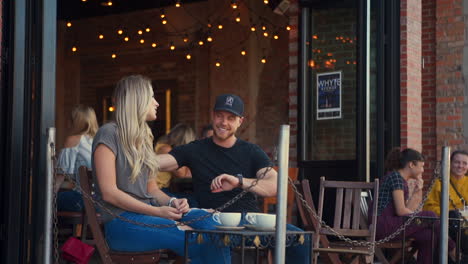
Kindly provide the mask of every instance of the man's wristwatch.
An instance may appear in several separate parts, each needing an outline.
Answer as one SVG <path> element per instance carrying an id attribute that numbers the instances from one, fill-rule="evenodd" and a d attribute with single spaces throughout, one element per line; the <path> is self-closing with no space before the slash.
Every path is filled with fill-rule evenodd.
<path id="1" fill-rule="evenodd" d="M 236 174 L 235 177 L 238 178 L 239 182 L 239 186 L 237 187 L 242 187 L 243 185 L 243 175 L 241 174 Z"/>

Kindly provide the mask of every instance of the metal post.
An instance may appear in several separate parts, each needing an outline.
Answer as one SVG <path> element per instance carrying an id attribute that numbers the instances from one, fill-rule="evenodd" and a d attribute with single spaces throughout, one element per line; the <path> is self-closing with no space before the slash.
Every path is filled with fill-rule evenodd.
<path id="1" fill-rule="evenodd" d="M 441 205 L 440 224 L 441 222 L 440 231 L 440 253 L 439 255 L 440 259 L 439 263 L 446 264 L 448 260 L 448 224 L 449 202 L 449 187 L 450 165 L 450 147 L 444 146 L 442 149 L 442 155 L 441 178 L 441 199 L 440 203 Z"/>
<path id="2" fill-rule="evenodd" d="M 280 128 L 279 142 L 278 163 L 279 171 L 277 189 L 277 199 L 276 222 L 275 260 L 274 261 L 275 264 L 281 264 L 285 263 L 285 255 L 286 233 L 286 216 L 287 198 L 288 176 L 289 145 L 290 129 L 289 125 L 282 125 Z"/>
<path id="3" fill-rule="evenodd" d="M 55 155 L 55 128 L 52 127 L 47 129 L 47 152 L 46 160 L 47 162 L 46 167 L 45 206 L 45 218 L 44 222 L 45 224 L 44 228 L 45 234 L 44 258 L 43 263 L 51 263 L 51 253 L 53 252 L 52 243 L 53 243 L 52 238 L 53 216 L 52 212 L 53 196 L 53 172 L 54 170 L 52 157 Z"/>

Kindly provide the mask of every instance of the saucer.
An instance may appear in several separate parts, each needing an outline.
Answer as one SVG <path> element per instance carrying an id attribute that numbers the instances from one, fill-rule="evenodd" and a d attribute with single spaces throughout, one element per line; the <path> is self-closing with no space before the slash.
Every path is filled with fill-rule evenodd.
<path id="1" fill-rule="evenodd" d="M 243 225 L 248 229 L 254 230 L 257 231 L 275 231 L 275 228 L 274 227 L 272 228 L 259 227 L 254 225 L 248 224 Z"/>
<path id="2" fill-rule="evenodd" d="M 214 226 L 218 229 L 223 230 L 231 230 L 229 231 L 237 230 L 241 230 L 245 228 L 244 226 L 233 226 L 235 227 L 229 226 Z"/>

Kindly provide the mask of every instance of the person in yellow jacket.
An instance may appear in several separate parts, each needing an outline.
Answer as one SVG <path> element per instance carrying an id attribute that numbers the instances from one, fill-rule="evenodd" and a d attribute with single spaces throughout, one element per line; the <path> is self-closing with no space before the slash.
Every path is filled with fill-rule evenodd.
<path id="1" fill-rule="evenodd" d="M 456 218 L 460 217 L 460 214 L 453 210 L 458 210 L 463 211 L 468 204 L 468 177 L 466 177 L 468 170 L 468 152 L 462 150 L 458 150 L 451 153 L 450 172 L 449 199 L 449 211 L 450 209 L 449 218 Z M 431 211 L 440 216 L 440 208 L 441 186 L 440 180 L 437 180 L 424 206 L 424 210 Z M 466 229 L 460 236 L 460 241 L 462 256 L 461 263 L 468 263 L 468 234 Z M 449 231 L 450 235 L 453 239 L 457 238 L 458 227 L 450 225 L 451 227 Z"/>
<path id="2" fill-rule="evenodd" d="M 453 210 L 457 209 L 464 210 L 464 206 L 468 206 L 468 177 L 464 176 L 468 173 L 468 152 L 460 150 L 456 150 L 451 155 L 450 171 L 450 175 L 449 198 L 450 198 L 449 205 L 449 210 Z M 424 206 L 424 210 L 432 211 L 439 215 L 440 215 L 441 182 L 438 179 L 435 183 L 433 188 Z"/>

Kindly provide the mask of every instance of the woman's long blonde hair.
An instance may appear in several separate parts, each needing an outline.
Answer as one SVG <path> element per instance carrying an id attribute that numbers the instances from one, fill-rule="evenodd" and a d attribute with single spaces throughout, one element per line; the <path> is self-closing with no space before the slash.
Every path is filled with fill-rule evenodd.
<path id="1" fill-rule="evenodd" d="M 149 169 L 149 177 L 155 177 L 158 170 L 158 164 L 157 159 L 152 147 L 153 137 L 152 133 L 146 121 L 148 110 L 153 98 L 153 88 L 149 79 L 140 75 L 134 75 L 122 78 L 117 84 L 114 95 L 116 107 L 115 115 L 119 138 L 122 145 L 124 153 L 132 169 L 132 173 L 130 178 L 133 183 L 143 169 Z"/>
<path id="2" fill-rule="evenodd" d="M 78 105 L 73 108 L 71 115 L 71 120 L 72 124 L 71 135 L 87 135 L 93 138 L 98 130 L 98 125 L 96 115 L 94 109 L 88 106 Z"/>

